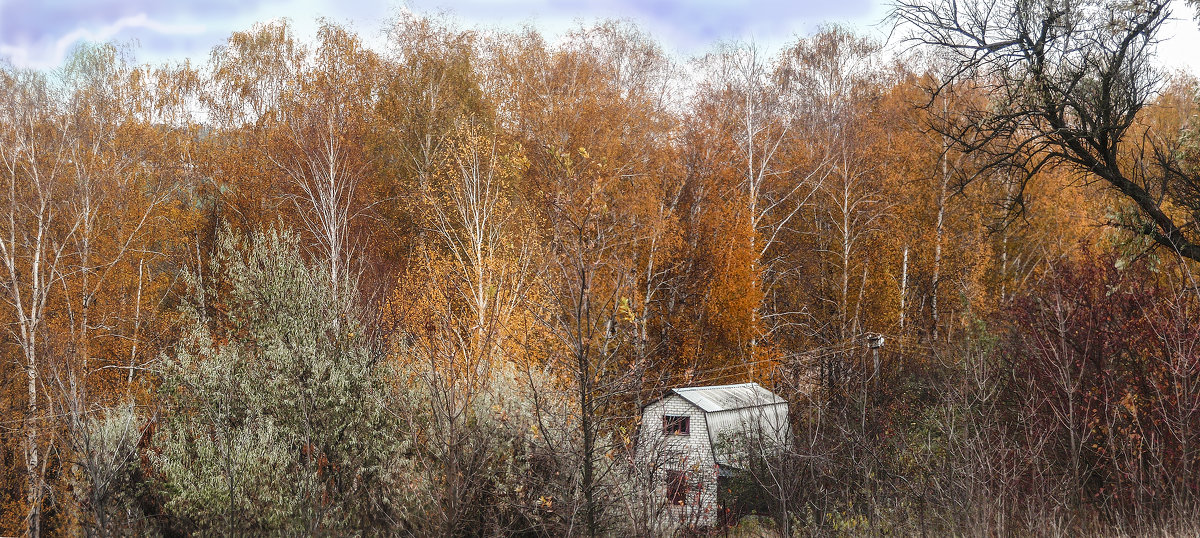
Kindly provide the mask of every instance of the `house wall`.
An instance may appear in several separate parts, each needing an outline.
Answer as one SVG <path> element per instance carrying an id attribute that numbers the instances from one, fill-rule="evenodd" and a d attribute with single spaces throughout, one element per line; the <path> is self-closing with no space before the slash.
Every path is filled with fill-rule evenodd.
<path id="1" fill-rule="evenodd" d="M 639 463 L 652 469 L 660 495 L 665 502 L 667 498 L 666 470 L 686 471 L 690 473 L 692 488 L 687 505 L 664 507 L 668 515 L 683 524 L 711 525 L 716 521 L 717 507 L 717 468 L 713 453 L 706 414 L 699 408 L 677 395 L 672 394 L 649 405 L 644 409 L 639 430 Z M 690 417 L 690 434 L 685 436 L 663 434 L 663 419 L 665 415 Z"/>

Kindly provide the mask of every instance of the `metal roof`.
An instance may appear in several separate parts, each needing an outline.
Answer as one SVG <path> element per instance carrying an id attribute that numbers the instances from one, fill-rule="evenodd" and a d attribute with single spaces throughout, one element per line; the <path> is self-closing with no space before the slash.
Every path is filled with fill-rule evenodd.
<path id="1" fill-rule="evenodd" d="M 752 382 L 740 384 L 676 388 L 671 391 L 709 413 L 773 404 L 786 403 L 783 399 L 756 383 Z"/>

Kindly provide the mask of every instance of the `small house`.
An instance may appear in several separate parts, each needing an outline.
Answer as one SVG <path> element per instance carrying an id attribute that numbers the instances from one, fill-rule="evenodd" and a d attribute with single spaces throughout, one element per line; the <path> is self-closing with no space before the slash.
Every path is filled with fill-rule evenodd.
<path id="1" fill-rule="evenodd" d="M 718 490 L 720 483 L 739 469 L 747 439 L 752 439 L 755 446 L 781 446 L 789 439 L 788 404 L 784 399 L 755 383 L 677 388 L 643 407 L 638 439 L 639 462 L 650 470 L 668 516 L 685 525 L 711 526 L 719 522 Z"/>

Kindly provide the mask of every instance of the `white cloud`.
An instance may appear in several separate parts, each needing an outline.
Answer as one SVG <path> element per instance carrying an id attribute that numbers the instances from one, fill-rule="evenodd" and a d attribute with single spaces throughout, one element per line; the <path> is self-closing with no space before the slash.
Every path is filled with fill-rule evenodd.
<path id="1" fill-rule="evenodd" d="M 98 29 L 78 28 L 60 37 L 52 43 L 37 44 L 31 43 L 16 45 L 0 44 L 0 56 L 8 57 L 15 66 L 39 69 L 52 68 L 61 64 L 73 45 L 81 41 L 106 42 L 128 29 L 142 29 L 165 35 L 191 35 L 203 33 L 207 28 L 202 24 L 168 24 L 150 19 L 145 13 L 122 18 Z"/>

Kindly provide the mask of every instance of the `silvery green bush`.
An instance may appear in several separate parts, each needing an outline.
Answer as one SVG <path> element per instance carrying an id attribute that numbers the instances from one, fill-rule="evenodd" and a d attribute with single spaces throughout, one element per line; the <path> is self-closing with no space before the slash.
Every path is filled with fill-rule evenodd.
<path id="1" fill-rule="evenodd" d="M 381 351 L 366 338 L 351 303 L 353 282 L 332 286 L 321 266 L 305 261 L 295 236 L 285 232 L 258 233 L 243 237 L 226 231 L 222 234 L 206 270 L 187 275 L 190 293 L 183 305 L 184 324 L 178 346 L 164 358 L 165 372 L 162 387 L 164 418 L 152 451 L 169 528 L 190 534 L 354 534 L 374 530 L 401 531 L 412 499 L 405 496 L 411 446 L 400 434 L 391 373 Z"/>

